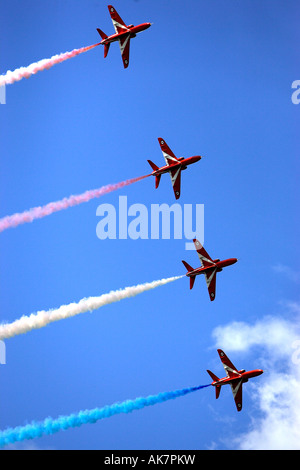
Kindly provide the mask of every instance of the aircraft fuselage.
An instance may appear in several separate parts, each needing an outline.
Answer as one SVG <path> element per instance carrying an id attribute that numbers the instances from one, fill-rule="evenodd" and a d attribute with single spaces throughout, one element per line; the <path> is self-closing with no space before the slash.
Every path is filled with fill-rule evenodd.
<path id="1" fill-rule="evenodd" d="M 109 44 L 113 42 L 117 41 L 121 39 L 129 34 L 131 38 L 135 37 L 136 35 L 137 34 L 147 29 L 151 26 L 151 23 L 142 23 L 142 24 L 135 26 L 131 26 L 127 27 L 128 29 L 123 32 L 114 34 L 102 40 L 100 44 L 104 45 L 105 44 Z"/>
<path id="2" fill-rule="evenodd" d="M 152 175 L 159 175 L 170 172 L 170 170 L 171 170 L 179 169 L 184 170 L 188 167 L 187 166 L 197 162 L 203 157 L 200 156 L 194 156 L 186 158 L 183 157 L 178 159 L 178 163 L 175 163 L 171 165 L 166 165 L 153 171 Z"/>
<path id="3" fill-rule="evenodd" d="M 257 370 L 245 371 L 244 372 L 240 371 L 239 370 L 235 377 L 225 377 L 215 381 L 213 381 L 211 385 L 215 386 L 219 386 L 233 383 L 242 379 L 243 383 L 247 382 L 250 379 L 258 376 L 262 374 L 263 373 L 263 369 L 255 369 Z"/>
<path id="4" fill-rule="evenodd" d="M 186 274 L 187 277 L 196 276 L 202 274 L 203 274 L 208 271 L 209 272 L 215 269 L 217 269 L 218 272 L 222 271 L 223 268 L 231 265 L 236 263 L 239 260 L 236 258 L 228 258 L 230 259 L 222 260 L 214 260 L 214 264 L 209 266 L 201 267 L 198 268 L 188 272 Z"/>

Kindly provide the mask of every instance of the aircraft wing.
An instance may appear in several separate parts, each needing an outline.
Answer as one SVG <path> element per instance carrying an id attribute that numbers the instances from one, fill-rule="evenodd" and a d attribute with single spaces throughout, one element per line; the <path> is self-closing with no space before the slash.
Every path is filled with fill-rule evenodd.
<path id="1" fill-rule="evenodd" d="M 217 268 L 213 268 L 203 274 L 205 274 L 205 276 L 206 282 L 211 301 L 215 300 L 216 286 L 216 280 Z"/>
<path id="2" fill-rule="evenodd" d="M 169 171 L 169 175 L 170 174 L 174 192 L 176 200 L 177 198 L 178 200 L 180 196 L 181 182 L 181 169 L 180 167 Z"/>
<path id="3" fill-rule="evenodd" d="M 167 165 L 172 165 L 179 162 L 179 161 L 163 139 L 162 138 L 158 138 L 158 141 L 160 145 L 161 149 Z"/>
<path id="4" fill-rule="evenodd" d="M 237 410 L 237 411 L 241 411 L 242 407 L 242 379 L 235 381 L 229 385 L 231 385 L 231 388 L 235 402 Z"/>
<path id="5" fill-rule="evenodd" d="M 224 367 L 226 373 L 228 377 L 237 379 L 230 383 L 231 388 L 235 402 L 237 410 L 241 412 L 242 406 L 242 383 L 243 383 L 242 379 L 239 379 L 240 375 L 240 374 L 237 369 L 229 359 L 225 353 L 220 349 L 218 349 L 219 356 L 221 360 Z"/>
<path id="6" fill-rule="evenodd" d="M 129 64 L 130 43 L 130 34 L 129 34 L 119 39 L 119 44 L 123 62 L 124 68 L 127 68 Z"/>
<path id="7" fill-rule="evenodd" d="M 108 5 L 108 9 L 112 20 L 115 31 L 118 34 L 124 32 L 129 31 L 129 30 L 124 22 L 118 14 L 114 7 L 112 5 Z"/>
<path id="8" fill-rule="evenodd" d="M 218 349 L 219 356 L 220 358 L 226 373 L 228 377 L 233 378 L 238 378 L 240 375 L 237 369 L 229 359 L 225 353 L 220 349 Z"/>
<path id="9" fill-rule="evenodd" d="M 197 252 L 202 266 L 205 267 L 214 266 L 215 264 L 212 259 L 208 254 L 204 248 L 201 244 L 197 239 L 192 240 L 194 241 L 195 248 Z"/>

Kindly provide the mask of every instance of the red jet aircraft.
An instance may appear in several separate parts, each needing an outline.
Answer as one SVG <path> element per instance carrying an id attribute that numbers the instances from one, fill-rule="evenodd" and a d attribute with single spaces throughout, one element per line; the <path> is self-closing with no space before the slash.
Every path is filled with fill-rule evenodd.
<path id="1" fill-rule="evenodd" d="M 252 370 L 253 371 L 237 370 L 236 368 L 222 350 L 218 349 L 219 356 L 222 362 L 227 375 L 227 377 L 220 379 L 209 370 L 206 370 L 213 380 L 211 385 L 215 386 L 216 392 L 216 400 L 219 397 L 222 385 L 230 384 L 238 412 L 242 410 L 242 387 L 243 383 L 248 382 L 248 379 L 261 375 L 264 371 L 260 369 Z"/>
<path id="2" fill-rule="evenodd" d="M 135 26 L 131 24 L 127 26 L 118 14 L 114 7 L 112 5 L 108 5 L 108 9 L 116 32 L 114 35 L 108 36 L 102 31 L 98 27 L 97 30 L 103 40 L 99 43 L 104 45 L 104 58 L 107 56 L 111 42 L 119 41 L 119 42 L 124 68 L 127 68 L 129 64 L 130 39 L 136 37 L 136 34 L 143 31 L 147 29 L 151 26 L 151 23 L 145 23 Z"/>
<path id="3" fill-rule="evenodd" d="M 192 289 L 194 285 L 196 275 L 204 274 L 206 281 L 211 301 L 215 300 L 216 284 L 216 278 L 217 272 L 221 272 L 223 268 L 231 265 L 237 262 L 239 260 L 236 258 L 232 258 L 220 261 L 220 259 L 211 260 L 212 259 L 198 240 L 194 239 L 193 241 L 201 263 L 202 267 L 197 268 L 193 269 L 189 264 L 182 260 L 182 264 L 183 263 L 187 270 L 186 276 L 190 278 L 190 289 Z"/>
<path id="4" fill-rule="evenodd" d="M 192 164 L 198 161 L 203 157 L 199 156 L 195 156 L 187 158 L 181 157 L 177 159 L 166 143 L 162 138 L 158 138 L 159 143 L 164 157 L 166 162 L 166 165 L 160 168 L 155 165 L 151 160 L 147 160 L 153 170 L 152 175 L 155 176 L 156 188 L 158 188 L 160 181 L 161 175 L 165 173 L 169 173 L 171 178 L 172 183 L 175 196 L 176 199 L 179 199 L 180 195 L 181 179 L 181 171 L 186 169 L 188 165 Z"/>

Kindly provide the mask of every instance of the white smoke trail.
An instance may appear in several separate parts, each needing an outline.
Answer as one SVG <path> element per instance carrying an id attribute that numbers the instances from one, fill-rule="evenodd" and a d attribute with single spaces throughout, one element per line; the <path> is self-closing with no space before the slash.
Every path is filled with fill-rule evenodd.
<path id="1" fill-rule="evenodd" d="M 78 49 L 74 49 L 73 51 L 59 54 L 53 56 L 49 59 L 43 59 L 26 67 L 22 67 L 14 70 L 15 71 L 7 71 L 5 75 L 0 75 L 0 87 L 9 84 L 11 84 L 24 78 L 28 78 L 32 75 L 40 71 L 51 68 L 52 66 L 74 57 L 80 54 L 88 51 L 98 46 L 100 43 Z"/>
<path id="2" fill-rule="evenodd" d="M 69 318 L 82 313 L 91 312 L 99 308 L 118 301 L 129 298 L 164 285 L 179 279 L 185 276 L 177 276 L 125 288 L 107 293 L 100 296 L 84 298 L 77 303 L 72 303 L 68 305 L 64 305 L 58 308 L 47 311 L 41 311 L 27 316 L 23 316 L 19 319 L 11 323 L 1 324 L 0 327 L 0 340 L 8 339 L 17 335 L 24 334 L 35 329 L 39 329 L 44 327 L 53 322 Z"/>
<path id="3" fill-rule="evenodd" d="M 0 219 L 0 232 L 17 226 L 25 223 L 29 223 L 36 219 L 42 218 L 56 212 L 72 207 L 99 197 L 139 181 L 149 176 L 150 175 L 143 176 L 134 178 L 114 184 L 107 185 L 97 189 L 84 192 L 83 194 L 70 196 L 59 201 L 51 202 L 43 206 L 35 207 L 21 213 L 16 213 L 12 215 L 4 217 Z"/>

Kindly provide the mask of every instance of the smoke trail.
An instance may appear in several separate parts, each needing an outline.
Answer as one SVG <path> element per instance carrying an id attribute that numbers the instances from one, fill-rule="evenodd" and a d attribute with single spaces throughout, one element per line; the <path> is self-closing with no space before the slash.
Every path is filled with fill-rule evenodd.
<path id="1" fill-rule="evenodd" d="M 11 84 L 24 78 L 28 78 L 32 75 L 40 71 L 51 68 L 52 66 L 74 57 L 80 54 L 88 51 L 98 46 L 100 43 L 78 49 L 74 49 L 73 51 L 60 54 L 52 56 L 50 59 L 43 59 L 26 67 L 22 67 L 14 70 L 15 71 L 7 71 L 5 75 L 0 75 L 0 86 Z"/>
<path id="2" fill-rule="evenodd" d="M 72 303 L 68 305 L 64 305 L 58 308 L 47 311 L 40 311 L 29 316 L 23 316 L 14 322 L 0 325 L 0 340 L 11 338 L 17 335 L 24 334 L 35 329 L 39 329 L 44 327 L 53 322 L 69 318 L 82 313 L 91 312 L 104 306 L 118 301 L 132 297 L 147 291 L 174 281 L 185 276 L 176 276 L 147 283 L 141 284 L 110 292 L 101 296 L 85 298 L 76 303 Z"/>
<path id="3" fill-rule="evenodd" d="M 129 400 L 100 408 L 82 411 L 68 416 L 61 416 L 56 419 L 48 418 L 38 424 L 34 422 L 25 426 L 21 426 L 14 428 L 10 428 L 0 432 L 0 448 L 10 444 L 26 440 L 33 439 L 47 435 L 51 435 L 60 431 L 72 428 L 79 427 L 84 424 L 91 423 L 95 423 L 100 420 L 106 418 L 119 414 L 127 413 L 164 402 L 169 400 L 178 398 L 207 387 L 210 385 L 197 386 L 169 392 L 165 392 L 143 398 L 138 398 L 134 400 Z"/>
<path id="4" fill-rule="evenodd" d="M 42 218 L 51 214 L 88 201 L 94 198 L 96 198 L 137 182 L 149 176 L 149 175 L 134 178 L 121 182 L 104 186 L 98 189 L 87 191 L 80 195 L 73 195 L 67 198 L 65 198 L 59 201 L 49 203 L 43 206 L 35 207 L 21 213 L 16 213 L 10 216 L 6 216 L 0 219 L 0 232 L 17 226 L 25 223 L 29 223 L 36 219 Z"/>

